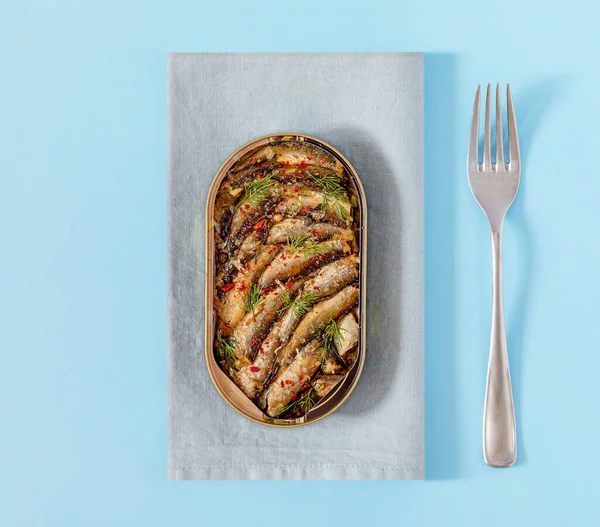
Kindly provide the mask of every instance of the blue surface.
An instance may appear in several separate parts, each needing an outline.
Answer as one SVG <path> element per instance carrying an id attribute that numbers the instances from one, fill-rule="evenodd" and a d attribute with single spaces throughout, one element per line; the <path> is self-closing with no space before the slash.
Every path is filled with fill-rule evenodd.
<path id="1" fill-rule="evenodd" d="M 460 526 L 599 525 L 597 473 L 600 467 L 598 405 L 600 270 L 597 143 L 600 118 L 597 26 L 600 21 L 599 4 L 504 0 L 496 5 L 482 2 L 307 1 L 295 3 L 144 1 L 0 1 L 0 293 L 1 347 L 0 526 L 264 525 L 271 516 L 277 524 L 331 525 L 334 516 L 346 525 L 452 525 Z M 427 476 L 426 482 L 168 482 L 166 478 L 166 239 L 165 64 L 167 51 L 426 51 L 426 88 Z M 468 189 L 464 170 L 469 118 L 476 83 L 499 80 L 513 83 L 525 165 L 521 191 L 508 217 L 505 232 L 505 301 L 519 431 L 519 462 L 513 469 L 495 470 L 484 466 L 481 451 L 481 421 L 490 319 L 490 261 L 487 225 Z"/>

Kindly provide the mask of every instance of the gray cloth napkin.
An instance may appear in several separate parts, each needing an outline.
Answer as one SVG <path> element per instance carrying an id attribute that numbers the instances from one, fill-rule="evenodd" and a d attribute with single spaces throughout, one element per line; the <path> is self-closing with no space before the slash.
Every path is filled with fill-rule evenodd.
<path id="1" fill-rule="evenodd" d="M 169 279 L 168 299 L 169 319 L 169 479 L 419 479 L 424 477 L 423 278 L 423 58 L 421 54 L 388 53 L 308 54 L 236 54 L 188 53 L 168 55 L 168 81 Z M 295 132 L 315 136 L 339 149 L 355 167 L 364 184 L 368 203 L 367 351 L 365 369 L 354 392 L 338 410 L 322 420 L 301 428 L 279 429 L 257 424 L 238 414 L 223 400 L 211 382 L 204 360 L 204 286 L 205 206 L 208 189 L 217 170 L 232 152 L 256 137 L 279 132 Z"/>

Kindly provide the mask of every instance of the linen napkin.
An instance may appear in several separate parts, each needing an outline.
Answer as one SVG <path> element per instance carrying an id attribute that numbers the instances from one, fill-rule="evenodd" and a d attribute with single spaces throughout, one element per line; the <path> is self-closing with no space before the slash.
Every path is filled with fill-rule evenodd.
<path id="1" fill-rule="evenodd" d="M 286 53 L 266 54 L 170 53 L 167 64 L 169 227 L 169 352 L 168 361 L 169 417 L 168 474 L 170 479 L 419 479 L 424 477 L 423 278 L 423 58 L 421 54 L 390 53 Z M 303 133 L 321 139 L 338 149 L 356 169 L 366 190 L 368 209 L 367 345 L 365 367 L 355 390 L 340 408 L 324 419 L 300 428 L 278 429 L 255 423 L 238 414 L 223 400 L 211 382 L 204 359 L 204 286 L 205 208 L 209 185 L 223 161 L 242 145 L 259 136 L 283 132 Z"/>

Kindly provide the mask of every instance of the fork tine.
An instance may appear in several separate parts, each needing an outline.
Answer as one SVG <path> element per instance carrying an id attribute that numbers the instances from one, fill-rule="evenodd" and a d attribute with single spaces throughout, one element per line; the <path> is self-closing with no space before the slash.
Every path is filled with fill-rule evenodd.
<path id="1" fill-rule="evenodd" d="M 490 169 L 491 167 L 491 133 L 490 110 L 490 101 L 491 97 L 490 93 L 490 84 L 488 84 L 486 94 L 485 118 L 484 129 L 484 142 L 483 165 L 483 170 Z"/>
<path id="2" fill-rule="evenodd" d="M 480 92 L 480 86 L 478 86 L 475 97 L 472 120 L 468 152 L 468 166 L 470 170 L 478 171 L 478 147 L 479 125 Z"/>
<path id="3" fill-rule="evenodd" d="M 496 90 L 496 161 L 497 171 L 504 171 L 505 167 L 503 147 L 502 116 L 502 112 L 501 95 L 500 86 L 498 82 Z"/>
<path id="4" fill-rule="evenodd" d="M 516 121 L 512 97 L 509 83 L 507 86 L 507 96 L 508 130 L 509 148 L 510 166 L 518 166 L 520 162 L 520 155 Z"/>

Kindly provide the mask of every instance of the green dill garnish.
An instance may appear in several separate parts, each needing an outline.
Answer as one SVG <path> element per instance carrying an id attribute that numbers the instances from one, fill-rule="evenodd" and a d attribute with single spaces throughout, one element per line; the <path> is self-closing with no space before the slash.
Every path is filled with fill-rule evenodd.
<path id="1" fill-rule="evenodd" d="M 334 249 L 330 246 L 316 243 L 317 242 L 313 242 L 302 246 L 301 250 L 305 256 L 313 256 L 331 251 Z"/>
<path id="2" fill-rule="evenodd" d="M 236 205 L 236 210 L 243 206 L 247 205 L 251 207 L 257 206 L 268 198 L 271 186 L 275 183 L 274 176 L 276 172 L 272 172 L 262 178 L 257 178 L 246 184 L 244 188 L 244 193 L 242 197 Z"/>
<path id="3" fill-rule="evenodd" d="M 310 311 L 310 309 L 321 297 L 321 295 L 313 291 L 303 295 L 301 294 L 293 299 L 289 292 L 285 290 L 284 295 L 284 305 L 281 311 L 291 308 L 295 317 L 300 318 Z"/>
<path id="4" fill-rule="evenodd" d="M 293 298 L 289 291 L 285 290 L 283 294 L 284 303 L 282 307 L 279 311 L 282 312 L 286 310 L 292 303 L 293 302 Z"/>
<path id="5" fill-rule="evenodd" d="M 323 245 L 315 241 L 309 242 L 310 236 L 306 235 L 297 235 L 288 239 L 287 245 L 288 251 L 301 251 L 306 256 L 312 256 L 334 250 L 330 245 Z"/>
<path id="6" fill-rule="evenodd" d="M 319 359 L 322 367 L 323 366 L 324 366 L 327 360 L 327 359 L 330 355 L 330 353 L 327 347 L 323 346 L 319 351 Z"/>
<path id="7" fill-rule="evenodd" d="M 295 408 L 299 408 L 303 413 L 307 413 L 315 404 L 318 397 L 316 391 L 311 387 L 303 396 L 291 402 L 283 408 L 279 415 L 282 415 Z"/>
<path id="8" fill-rule="evenodd" d="M 341 201 L 347 201 L 344 187 L 341 179 L 339 176 L 332 174 L 326 174 L 319 176 L 314 176 L 310 174 L 311 179 L 320 186 L 324 192 L 334 199 L 338 199 Z"/>
<path id="9" fill-rule="evenodd" d="M 337 345 L 344 341 L 344 337 L 342 332 L 347 330 L 340 328 L 336 320 L 335 321 L 331 315 L 330 320 L 325 324 L 315 329 L 309 336 L 309 341 L 318 338 L 322 338 L 323 342 L 323 347 L 320 356 L 321 362 L 323 365 L 329 356 L 338 356 Z"/>
<path id="10" fill-rule="evenodd" d="M 347 219 L 350 215 L 350 214 L 343 206 L 339 201 L 335 201 L 334 203 L 334 207 L 339 218 L 343 220 Z"/>
<path id="11" fill-rule="evenodd" d="M 321 209 L 322 213 L 325 213 L 327 206 L 329 202 L 328 196 L 325 192 L 323 195 L 323 200 L 321 205 Z"/>
<path id="12" fill-rule="evenodd" d="M 236 369 L 237 353 L 236 351 L 235 340 L 234 338 L 227 338 L 223 337 L 219 334 L 217 341 L 217 354 L 221 362 L 228 368 L 232 369 Z"/>
<path id="13" fill-rule="evenodd" d="M 293 251 L 298 249 L 306 243 L 310 237 L 307 235 L 298 234 L 289 238 L 287 243 L 288 249 Z"/>
<path id="14" fill-rule="evenodd" d="M 296 401 L 299 408 L 305 413 L 309 411 L 314 405 L 316 401 L 317 397 L 316 391 L 312 388 L 304 395 Z"/>
<path id="15" fill-rule="evenodd" d="M 278 417 L 279 417 L 291 410 L 296 406 L 296 401 L 291 401 L 291 402 L 284 406 L 277 416 Z"/>
<path id="16" fill-rule="evenodd" d="M 324 328 L 324 326 L 320 326 L 316 328 L 309 334 L 308 341 L 311 341 L 321 336 Z"/>
<path id="17" fill-rule="evenodd" d="M 322 333 L 323 339 L 325 346 L 329 348 L 337 344 L 341 344 L 344 339 L 342 332 L 347 330 L 340 328 L 336 320 L 334 320 L 331 316 L 329 321 L 324 327 Z"/>
<path id="18" fill-rule="evenodd" d="M 254 284 L 248 292 L 244 301 L 244 308 L 245 312 L 254 314 L 256 309 L 262 302 L 262 289 L 258 284 Z"/>
<path id="19" fill-rule="evenodd" d="M 342 203 L 349 203 L 341 178 L 333 174 L 326 174 L 316 177 L 311 174 L 310 177 L 321 187 L 323 194 L 322 208 L 324 211 L 330 201 L 332 202 L 338 217 L 343 220 L 349 217 L 349 212 L 343 207 Z"/>

